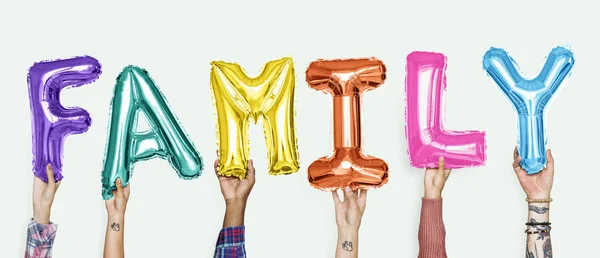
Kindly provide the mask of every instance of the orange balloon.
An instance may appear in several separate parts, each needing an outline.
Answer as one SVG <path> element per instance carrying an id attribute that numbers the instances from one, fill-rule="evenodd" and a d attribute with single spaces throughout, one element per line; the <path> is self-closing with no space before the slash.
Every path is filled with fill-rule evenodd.
<path id="1" fill-rule="evenodd" d="M 353 190 L 360 189 L 370 189 L 379 187 L 388 182 L 388 165 L 381 159 L 362 153 L 361 111 L 362 93 L 376 88 L 383 83 L 386 77 L 386 69 L 384 64 L 379 60 L 372 58 L 370 59 L 320 60 L 311 63 L 306 72 L 306 80 L 311 88 L 329 94 L 333 99 L 333 152 L 328 156 L 319 158 L 308 167 L 308 178 L 311 186 L 324 190 L 333 190 L 350 186 Z"/>

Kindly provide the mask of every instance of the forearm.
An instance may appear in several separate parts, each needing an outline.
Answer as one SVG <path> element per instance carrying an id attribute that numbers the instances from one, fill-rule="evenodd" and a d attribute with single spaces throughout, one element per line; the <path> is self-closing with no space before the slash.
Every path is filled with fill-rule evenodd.
<path id="1" fill-rule="evenodd" d="M 33 220 L 37 223 L 45 225 L 50 223 L 50 214 L 51 210 L 50 207 L 35 207 L 35 204 L 33 210 L 34 210 L 33 219 Z"/>
<path id="2" fill-rule="evenodd" d="M 244 226 L 244 222 L 246 203 L 244 199 L 239 201 L 231 201 L 226 203 L 226 209 L 223 222 L 223 228 L 240 226 Z"/>
<path id="3" fill-rule="evenodd" d="M 358 229 L 338 229 L 338 239 L 336 247 L 336 258 L 358 258 Z"/>
<path id="4" fill-rule="evenodd" d="M 124 258 L 124 215 L 119 215 L 113 216 L 109 215 L 108 223 L 107 223 L 105 239 L 104 252 L 104 258 Z"/>
<path id="5" fill-rule="evenodd" d="M 552 258 L 552 247 L 550 237 L 550 231 L 551 227 L 546 223 L 549 223 L 549 203 L 528 203 L 528 223 L 542 223 L 542 225 L 527 225 L 527 241 L 526 245 L 528 258 Z"/>
<path id="6" fill-rule="evenodd" d="M 442 200 L 440 197 L 436 198 L 428 198 L 426 197 L 422 199 L 422 204 L 418 236 L 419 246 L 419 251 L 418 258 L 443 258 L 447 257 L 445 246 L 445 237 L 446 235 L 445 226 L 443 222 L 442 209 Z"/>

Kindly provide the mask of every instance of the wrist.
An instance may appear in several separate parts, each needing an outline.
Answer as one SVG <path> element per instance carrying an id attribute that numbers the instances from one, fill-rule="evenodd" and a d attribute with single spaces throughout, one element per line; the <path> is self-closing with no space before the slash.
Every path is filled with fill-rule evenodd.
<path id="1" fill-rule="evenodd" d="M 437 199 L 441 198 L 442 193 L 441 191 L 431 190 L 427 190 L 427 188 L 424 192 L 424 198 L 429 199 Z"/>
<path id="2" fill-rule="evenodd" d="M 528 199 L 546 199 L 551 198 L 550 195 L 550 193 L 532 193 L 530 194 L 526 194 Z"/>
<path id="3" fill-rule="evenodd" d="M 51 222 L 49 221 L 50 215 L 50 210 L 39 211 L 35 210 L 33 215 L 33 219 L 36 223 L 43 224 L 48 224 Z"/>
<path id="4" fill-rule="evenodd" d="M 232 199 L 228 200 L 225 200 L 227 209 L 245 209 L 247 201 L 246 199 Z"/>
<path id="5" fill-rule="evenodd" d="M 342 238 L 346 238 L 350 237 L 357 236 L 359 231 L 359 227 L 338 227 L 338 237 Z"/>
<path id="6" fill-rule="evenodd" d="M 109 223 L 116 222 L 123 222 L 124 220 L 124 213 L 116 212 L 112 212 L 114 213 L 108 213 L 108 219 Z"/>

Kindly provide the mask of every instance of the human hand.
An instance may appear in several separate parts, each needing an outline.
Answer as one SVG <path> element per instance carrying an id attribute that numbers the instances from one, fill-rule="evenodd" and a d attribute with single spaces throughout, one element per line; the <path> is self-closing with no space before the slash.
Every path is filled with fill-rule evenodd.
<path id="1" fill-rule="evenodd" d="M 550 198 L 551 191 L 553 183 L 554 171 L 554 160 L 550 149 L 546 151 L 547 161 L 546 167 L 536 174 L 528 175 L 526 171 L 520 166 L 521 158 L 518 153 L 517 147 L 515 147 L 514 152 L 514 161 L 512 165 L 521 186 L 529 199 L 545 199 Z"/>
<path id="2" fill-rule="evenodd" d="M 111 219 L 117 221 L 123 220 L 130 193 L 130 184 L 123 188 L 121 180 L 122 179 L 118 178 L 115 183 L 117 188 L 118 189 L 113 191 L 113 198 L 105 201 L 106 208 L 109 216 L 109 220 Z"/>
<path id="3" fill-rule="evenodd" d="M 245 203 L 246 202 L 255 183 L 255 169 L 253 165 L 253 161 L 251 160 L 248 161 L 248 173 L 246 179 L 242 180 L 236 177 L 221 176 L 218 172 L 219 165 L 219 161 L 217 158 L 214 163 L 214 170 L 218 178 L 222 194 L 226 203 L 226 204 Z"/>
<path id="4" fill-rule="evenodd" d="M 439 157 L 438 162 L 438 168 L 427 168 L 425 172 L 424 181 L 424 197 L 430 199 L 436 199 L 440 198 L 446 181 L 451 173 L 451 169 L 444 169 L 444 165 L 445 165 L 443 157 Z"/>
<path id="5" fill-rule="evenodd" d="M 357 232 L 360 228 L 362 217 L 366 208 L 366 204 L 367 190 L 360 190 L 360 197 L 359 194 L 359 190 L 352 191 L 347 185 L 344 190 L 344 201 L 340 201 L 340 198 L 337 191 L 332 191 L 333 198 L 335 206 L 336 220 L 338 228 L 339 233 L 350 231 Z"/>
<path id="6" fill-rule="evenodd" d="M 55 194 L 60 184 L 60 181 L 55 183 L 53 170 L 51 164 L 48 164 L 46 168 L 46 172 L 48 180 L 47 184 L 43 180 L 36 176 L 34 176 L 33 189 L 33 212 L 34 210 L 33 220 L 38 223 L 43 224 L 49 224 L 49 220 L 51 211 L 51 206 L 53 202 Z"/>

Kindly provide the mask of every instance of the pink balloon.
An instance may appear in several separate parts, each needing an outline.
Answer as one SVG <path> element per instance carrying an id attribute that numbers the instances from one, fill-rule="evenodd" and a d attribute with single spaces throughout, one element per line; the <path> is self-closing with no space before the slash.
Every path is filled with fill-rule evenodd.
<path id="1" fill-rule="evenodd" d="M 444 115 L 445 111 L 444 98 L 446 87 L 446 58 L 442 53 L 424 52 L 412 52 L 407 56 L 406 79 L 406 133 L 408 144 L 408 153 L 411 166 L 419 168 L 432 167 L 438 167 L 438 157 L 445 157 L 445 168 L 461 168 L 485 165 L 486 156 L 485 131 L 452 131 L 444 128 Z"/>

